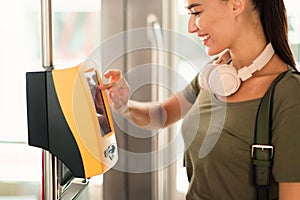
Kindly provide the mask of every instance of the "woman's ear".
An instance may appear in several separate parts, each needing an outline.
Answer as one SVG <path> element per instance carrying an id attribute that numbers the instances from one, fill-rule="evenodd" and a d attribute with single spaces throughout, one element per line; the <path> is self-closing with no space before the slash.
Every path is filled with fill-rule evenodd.
<path id="1" fill-rule="evenodd" d="M 232 0 L 232 11 L 237 15 L 241 14 L 244 10 L 245 8 L 246 0 Z"/>

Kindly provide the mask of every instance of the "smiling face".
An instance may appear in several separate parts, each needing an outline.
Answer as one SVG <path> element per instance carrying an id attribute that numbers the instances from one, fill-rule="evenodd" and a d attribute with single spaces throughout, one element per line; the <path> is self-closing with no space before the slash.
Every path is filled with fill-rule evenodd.
<path id="1" fill-rule="evenodd" d="M 219 53 L 225 49 L 230 47 L 235 39 L 238 37 L 237 13 L 233 11 L 235 11 L 233 7 L 232 0 L 226 0 L 228 1 L 220 0 L 186 0 L 186 6 L 189 11 L 190 15 L 188 25 L 188 32 L 197 34 L 200 38 L 207 51 L 208 55 L 214 55 Z"/>

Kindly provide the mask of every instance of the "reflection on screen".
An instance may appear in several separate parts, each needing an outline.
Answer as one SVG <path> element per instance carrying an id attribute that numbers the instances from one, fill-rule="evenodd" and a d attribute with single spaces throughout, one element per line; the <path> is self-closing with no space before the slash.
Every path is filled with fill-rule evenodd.
<path id="1" fill-rule="evenodd" d="M 102 137 L 111 132 L 111 129 L 108 120 L 106 108 L 105 109 L 103 97 L 101 92 L 99 88 L 98 87 L 99 84 L 97 76 L 96 71 L 91 71 L 93 72 L 89 72 L 85 73 L 85 76 L 88 82 L 92 96 L 94 103 L 98 119 L 101 131 L 101 133 Z"/>

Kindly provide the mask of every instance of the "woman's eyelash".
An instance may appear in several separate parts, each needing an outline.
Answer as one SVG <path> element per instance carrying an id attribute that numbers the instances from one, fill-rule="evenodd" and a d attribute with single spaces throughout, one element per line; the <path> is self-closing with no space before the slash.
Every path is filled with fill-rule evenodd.
<path id="1" fill-rule="evenodd" d="M 197 16 L 202 13 L 200 12 L 191 12 L 187 14 Z"/>

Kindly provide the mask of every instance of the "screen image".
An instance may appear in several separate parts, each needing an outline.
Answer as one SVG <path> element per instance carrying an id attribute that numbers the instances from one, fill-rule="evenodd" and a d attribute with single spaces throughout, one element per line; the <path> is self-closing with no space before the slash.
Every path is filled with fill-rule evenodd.
<path id="1" fill-rule="evenodd" d="M 85 74 L 86 80 L 87 78 L 88 83 L 94 103 L 98 120 L 100 126 L 101 132 L 102 137 L 103 137 L 112 131 L 109 123 L 106 109 L 104 103 L 103 96 L 101 91 L 98 87 L 99 83 L 96 71 L 91 71 L 93 72 L 86 72 Z"/>

